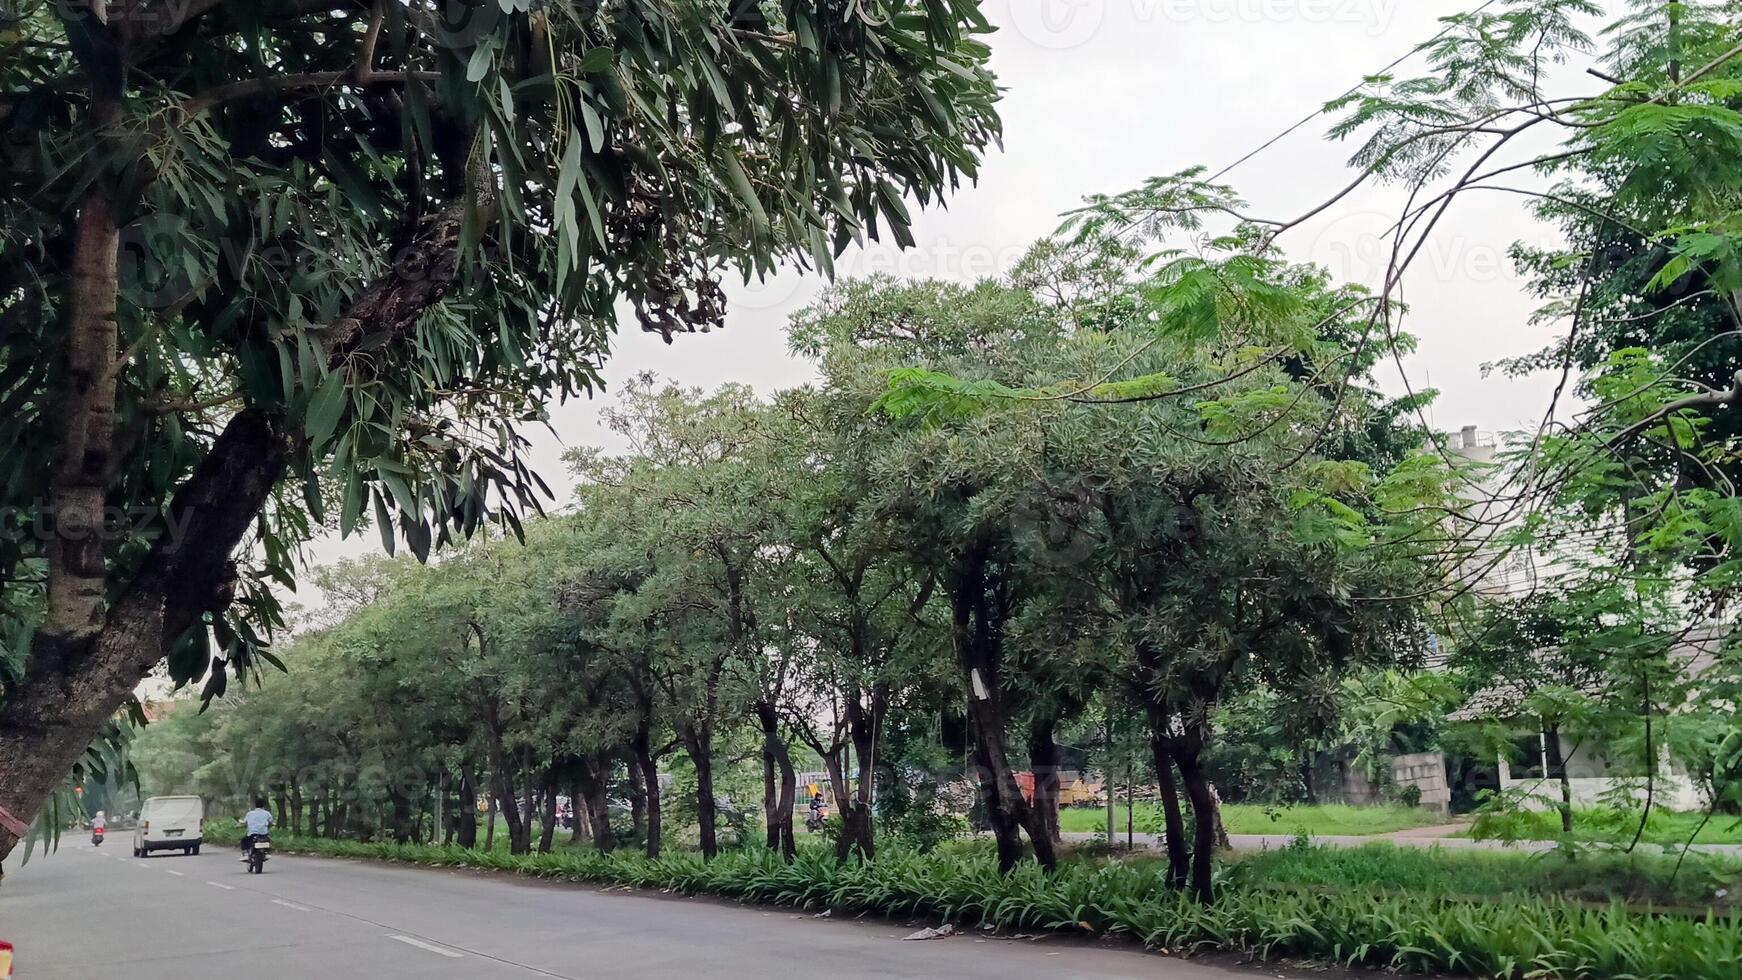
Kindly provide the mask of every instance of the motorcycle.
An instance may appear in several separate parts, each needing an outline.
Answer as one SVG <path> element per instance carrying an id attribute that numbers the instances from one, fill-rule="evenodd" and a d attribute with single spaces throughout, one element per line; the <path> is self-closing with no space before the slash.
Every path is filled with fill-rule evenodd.
<path id="1" fill-rule="evenodd" d="M 105 831 L 103 827 L 94 827 L 92 830 L 92 842 L 93 846 L 100 846 L 103 842 Z"/>
<path id="2" fill-rule="evenodd" d="M 262 874 L 264 864 L 267 859 L 271 846 L 269 837 L 262 835 L 254 838 L 249 844 L 248 863 L 247 872 L 253 874 Z"/>
<path id="3" fill-rule="evenodd" d="M 807 814 L 805 825 L 808 832 L 814 833 L 820 831 L 826 823 L 828 815 L 827 807 L 820 807 Z"/>

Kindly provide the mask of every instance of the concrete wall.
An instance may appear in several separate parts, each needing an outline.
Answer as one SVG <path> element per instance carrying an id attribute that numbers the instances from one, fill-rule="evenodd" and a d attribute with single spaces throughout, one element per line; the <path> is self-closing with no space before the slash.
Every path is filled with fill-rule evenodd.
<path id="1" fill-rule="evenodd" d="M 1643 777 L 1620 778 L 1605 776 L 1580 775 L 1580 766 L 1569 765 L 1569 784 L 1574 805 L 1580 807 L 1604 806 L 1606 798 L 1618 789 L 1625 788 L 1634 800 L 1643 801 L 1645 797 L 1645 781 Z M 1706 804 L 1693 781 L 1685 774 L 1671 771 L 1668 764 L 1661 766 L 1655 778 L 1653 790 L 1654 805 L 1676 811 L 1702 811 Z M 1561 797 L 1560 780 L 1545 778 L 1513 779 L 1509 762 L 1501 760 L 1499 766 L 1500 789 L 1528 794 L 1532 797 L 1525 802 L 1526 809 L 1547 809 L 1557 805 Z"/>
<path id="2" fill-rule="evenodd" d="M 1412 785 L 1421 790 L 1421 805 L 1445 813 L 1449 812 L 1451 793 L 1443 754 L 1436 751 L 1395 756 L 1392 760 L 1392 770 L 1393 780 L 1399 788 Z"/>

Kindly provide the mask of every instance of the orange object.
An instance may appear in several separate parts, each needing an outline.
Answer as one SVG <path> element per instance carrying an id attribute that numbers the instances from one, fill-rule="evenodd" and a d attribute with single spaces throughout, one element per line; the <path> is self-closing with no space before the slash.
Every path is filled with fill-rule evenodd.
<path id="1" fill-rule="evenodd" d="M 1035 778 L 1033 773 L 1029 771 L 1020 771 L 1013 774 L 1022 795 L 1027 802 L 1032 804 L 1034 800 Z"/>

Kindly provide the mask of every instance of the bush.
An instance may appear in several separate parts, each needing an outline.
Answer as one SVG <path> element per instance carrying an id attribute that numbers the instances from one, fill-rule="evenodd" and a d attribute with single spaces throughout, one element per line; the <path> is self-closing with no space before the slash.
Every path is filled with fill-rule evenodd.
<path id="1" fill-rule="evenodd" d="M 1565 899 L 1522 896 L 1500 903 L 1463 901 L 1427 894 L 1375 896 L 1366 891 L 1277 891 L 1230 879 L 1219 903 L 1207 908 L 1168 888 L 1157 865 L 1067 863 L 1050 875 L 1029 863 L 1006 877 L 983 850 L 970 854 L 887 850 L 873 863 L 837 863 L 819 848 L 807 847 L 791 865 L 765 851 L 726 854 L 708 863 L 688 854 L 651 861 L 637 855 L 579 852 L 518 856 L 433 847 L 285 839 L 279 844 L 284 850 L 506 871 L 545 878 L 707 894 L 771 904 L 929 918 L 1014 929 L 1046 929 L 1133 938 L 1150 946 L 1183 953 L 1220 949 L 1266 958 L 1300 957 L 1403 971 L 1508 978 L 1674 978 L 1678 980 L 1733 980 L 1742 957 L 1742 917 L 1711 915 L 1702 919 L 1640 914 L 1617 904 L 1593 909 Z"/>
<path id="2" fill-rule="evenodd" d="M 946 843 L 967 837 L 969 830 L 966 819 L 959 815 L 936 810 L 915 808 L 884 822 L 884 829 L 890 845 L 925 854 Z"/>
<path id="3" fill-rule="evenodd" d="M 1593 852 L 1579 853 L 1463 852 L 1373 844 L 1354 849 L 1324 848 L 1302 841 L 1295 846 L 1242 858 L 1234 863 L 1234 880 L 1255 886 L 1285 884 L 1318 887 L 1394 891 L 1467 898 L 1518 894 L 1567 897 L 1587 901 L 1730 908 L 1742 882 L 1742 861 L 1705 855 L 1690 855 L 1678 870 L 1675 859 L 1652 855 Z"/>

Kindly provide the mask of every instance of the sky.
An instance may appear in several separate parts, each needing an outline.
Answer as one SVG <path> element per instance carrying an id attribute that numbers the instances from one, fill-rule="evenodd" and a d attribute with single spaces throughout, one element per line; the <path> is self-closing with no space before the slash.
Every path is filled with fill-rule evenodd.
<path id="1" fill-rule="evenodd" d="M 838 276 L 878 274 L 971 281 L 1005 271 L 1034 239 L 1049 234 L 1085 194 L 1127 191 L 1149 177 L 1203 164 L 1213 172 L 1233 162 L 1438 32 L 1438 17 L 1475 7 L 1475 0 L 984 0 L 982 8 L 994 26 L 992 66 L 1003 87 L 1004 146 L 989 153 L 977 185 L 964 186 L 940 208 L 916 214 L 916 249 L 854 249 L 838 263 Z M 1482 364 L 1545 347 L 1553 332 L 1526 322 L 1535 304 L 1506 257 L 1512 242 L 1553 243 L 1557 237 L 1527 214 L 1522 196 L 1468 196 L 1450 213 L 1403 285 L 1419 349 L 1382 380 L 1393 393 L 1430 386 L 1442 391 L 1428 421 L 1444 431 L 1474 424 L 1487 433 L 1535 426 L 1546 402 L 1549 381 L 1484 378 Z M 786 352 L 784 324 L 826 285 L 822 277 L 788 272 L 764 282 L 726 288 L 731 305 L 725 330 L 679 338 L 670 346 L 626 321 L 604 370 L 608 389 L 645 370 L 690 387 L 742 382 L 765 394 L 812 379 L 810 367 Z M 1349 182 L 1352 145 L 1326 142 L 1327 118 L 1321 117 L 1226 175 L 1259 215 L 1291 218 L 1321 203 Z M 1278 242 L 1293 259 L 1318 261 L 1341 280 L 1376 284 L 1387 259 L 1379 236 L 1401 208 L 1402 193 L 1392 187 L 1358 192 Z M 559 459 L 565 446 L 617 444 L 598 422 L 602 395 L 552 409 L 552 433 L 537 433 L 533 461 L 564 504 L 573 485 Z M 309 559 L 318 565 L 379 550 L 376 533 L 366 530 L 343 542 L 335 534 L 312 543 Z M 324 600 L 307 585 L 293 601 L 313 610 Z M 1585 93 L 1574 65 L 1562 71 L 1567 86 Z M 1423 69 L 1412 59 L 1397 72 Z"/>

